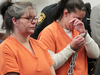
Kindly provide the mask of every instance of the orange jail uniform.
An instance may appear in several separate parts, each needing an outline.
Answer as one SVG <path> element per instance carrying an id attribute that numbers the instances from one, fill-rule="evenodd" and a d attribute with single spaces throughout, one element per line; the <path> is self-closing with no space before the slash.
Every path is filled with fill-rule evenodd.
<path id="1" fill-rule="evenodd" d="M 52 23 L 45 28 L 44 29 L 39 35 L 38 40 L 40 40 L 43 44 L 44 42 L 44 44 L 47 48 L 55 53 L 57 53 L 64 49 L 72 40 L 65 32 L 64 30 L 59 23 L 55 22 Z M 76 60 L 76 66 L 75 64 L 73 75 L 87 75 L 88 73 L 87 60 L 87 56 L 86 51 L 84 45 L 78 53 L 78 56 Z M 60 67 L 60 68 L 56 70 L 56 75 L 68 75 L 67 72 L 70 67 L 71 57 Z M 79 32 L 74 29 L 72 32 L 72 36 L 73 38 L 78 35 L 79 35 Z"/>
<path id="2" fill-rule="evenodd" d="M 1 70 L 0 75 L 3 75 L 9 72 L 16 72 L 20 74 L 21 75 L 51 75 L 51 71 L 50 67 L 53 63 L 52 59 L 50 55 L 47 50 L 47 49 L 43 44 L 38 41 L 33 39 L 34 38 L 29 37 L 29 40 L 32 48 L 33 48 L 35 55 L 34 55 L 28 50 L 26 50 L 28 49 L 21 44 L 21 43 L 11 36 L 9 36 L 6 40 L 5 39 L 1 45 L 0 43 L 0 72 Z"/>

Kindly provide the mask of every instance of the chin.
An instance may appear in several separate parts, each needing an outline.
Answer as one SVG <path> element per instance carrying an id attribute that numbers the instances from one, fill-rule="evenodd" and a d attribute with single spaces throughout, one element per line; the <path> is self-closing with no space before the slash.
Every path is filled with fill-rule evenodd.
<path id="1" fill-rule="evenodd" d="M 35 32 L 33 31 L 34 32 L 29 32 L 29 35 L 33 34 Z"/>

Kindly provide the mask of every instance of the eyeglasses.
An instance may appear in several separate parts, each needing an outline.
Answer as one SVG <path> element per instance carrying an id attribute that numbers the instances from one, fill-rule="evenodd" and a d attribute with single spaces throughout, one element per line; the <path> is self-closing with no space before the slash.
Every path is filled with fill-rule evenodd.
<path id="1" fill-rule="evenodd" d="M 25 17 L 19 17 L 25 19 L 26 19 L 31 22 L 34 20 L 35 21 L 39 20 L 37 19 L 39 18 L 33 18 L 29 17 L 31 18 Z"/>

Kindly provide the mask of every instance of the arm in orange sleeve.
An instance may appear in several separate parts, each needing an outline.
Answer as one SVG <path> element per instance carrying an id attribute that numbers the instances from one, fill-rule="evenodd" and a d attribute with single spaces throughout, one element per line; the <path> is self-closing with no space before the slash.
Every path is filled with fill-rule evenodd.
<path id="1" fill-rule="evenodd" d="M 38 40 L 42 42 L 47 48 L 48 49 L 54 52 L 55 52 L 55 39 L 51 31 L 49 30 L 51 29 L 46 29 L 45 31 L 45 29 L 39 34 L 38 39 Z"/>
<path id="2" fill-rule="evenodd" d="M 8 73 L 11 72 L 19 73 L 19 68 L 17 63 L 18 63 L 17 59 L 14 53 L 9 46 L 5 45 L 2 47 L 3 54 L 4 64 L 3 63 L 2 74 L 0 75 L 4 74 L 3 75 Z"/>
<path id="3" fill-rule="evenodd" d="M 1 43 L 0 46 L 0 75 L 1 75 L 2 70 L 4 61 L 3 56 L 3 52 L 1 47 Z"/>

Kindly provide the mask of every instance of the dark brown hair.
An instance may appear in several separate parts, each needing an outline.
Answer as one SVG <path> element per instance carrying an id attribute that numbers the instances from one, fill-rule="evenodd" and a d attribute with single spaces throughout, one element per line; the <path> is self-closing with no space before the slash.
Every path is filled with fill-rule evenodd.
<path id="1" fill-rule="evenodd" d="M 81 0 L 61 0 L 58 4 L 58 5 L 54 14 L 53 20 L 55 21 L 63 16 L 63 13 L 64 9 L 67 9 L 69 13 L 74 12 L 76 12 L 76 9 L 84 11 L 86 11 L 86 8 L 84 2 Z"/>

